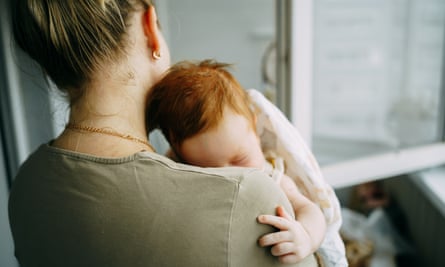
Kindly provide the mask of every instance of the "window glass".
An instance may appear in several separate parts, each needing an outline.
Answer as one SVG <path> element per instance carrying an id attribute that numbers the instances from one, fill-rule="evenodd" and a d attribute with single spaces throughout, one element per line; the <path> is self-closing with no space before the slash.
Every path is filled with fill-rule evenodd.
<path id="1" fill-rule="evenodd" d="M 441 103 L 443 50 L 444 46 L 445 0 L 315 0 L 314 5 L 314 65 L 313 118 L 313 149 L 321 165 L 430 143 L 440 140 L 440 111 L 444 108 Z"/>

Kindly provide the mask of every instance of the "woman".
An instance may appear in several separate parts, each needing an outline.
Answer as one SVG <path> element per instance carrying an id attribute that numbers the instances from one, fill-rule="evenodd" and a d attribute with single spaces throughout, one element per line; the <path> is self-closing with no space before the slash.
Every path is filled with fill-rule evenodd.
<path id="1" fill-rule="evenodd" d="M 280 264 L 270 253 L 257 245 L 259 236 L 274 230 L 256 222 L 257 215 L 274 212 L 275 206 L 282 205 L 291 213 L 291 208 L 285 197 L 271 180 L 259 171 L 253 169 L 237 168 L 205 169 L 177 164 L 154 152 L 147 139 L 144 116 L 146 97 L 149 89 L 169 66 L 169 51 L 158 26 L 155 9 L 149 0 L 13 0 L 12 7 L 14 36 L 17 44 L 37 62 L 60 89 L 67 93 L 71 107 L 69 121 L 63 133 L 54 140 L 38 148 L 21 167 L 12 187 L 9 203 L 9 214 L 17 258 L 22 266 L 274 266 Z M 314 257 L 308 257 L 300 266 L 315 266 Z"/>

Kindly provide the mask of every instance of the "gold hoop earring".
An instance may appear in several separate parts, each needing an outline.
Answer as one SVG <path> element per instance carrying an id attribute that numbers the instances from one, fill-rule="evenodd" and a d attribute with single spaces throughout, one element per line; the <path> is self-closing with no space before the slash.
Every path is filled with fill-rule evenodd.
<path id="1" fill-rule="evenodd" d="M 161 58 L 161 54 L 160 51 L 154 51 L 152 52 L 152 56 L 155 60 L 159 60 Z"/>

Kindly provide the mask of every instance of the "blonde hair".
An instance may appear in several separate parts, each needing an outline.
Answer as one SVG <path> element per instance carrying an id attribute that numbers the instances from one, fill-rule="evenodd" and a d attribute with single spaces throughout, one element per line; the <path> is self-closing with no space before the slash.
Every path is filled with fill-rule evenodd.
<path id="1" fill-rule="evenodd" d="M 211 60 L 206 60 L 197 63 L 189 61 L 180 62 L 173 66 L 161 80 L 152 87 L 147 100 L 147 127 L 149 131 L 160 128 L 174 150 L 187 139 L 206 130 L 214 128 L 222 121 L 225 107 L 236 113 L 243 116 L 250 122 L 252 129 L 256 130 L 255 123 L 255 116 L 251 107 L 251 102 L 246 92 L 234 77 L 226 70 L 229 65 Z"/>
<path id="2" fill-rule="evenodd" d="M 80 88 L 91 79 L 93 73 L 101 64 L 119 59 L 124 54 L 126 46 L 126 36 L 130 15 L 139 7 L 147 7 L 152 4 L 151 0 L 11 0 L 13 32 L 16 42 L 27 54 L 41 65 L 45 72 L 55 83 L 61 89 L 68 90 L 71 96 L 82 93 Z"/>

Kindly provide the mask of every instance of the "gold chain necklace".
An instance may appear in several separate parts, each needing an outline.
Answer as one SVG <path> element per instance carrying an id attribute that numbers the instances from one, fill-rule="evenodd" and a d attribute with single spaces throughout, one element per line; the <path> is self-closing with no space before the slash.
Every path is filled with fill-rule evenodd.
<path id="1" fill-rule="evenodd" d="M 80 125 L 72 123 L 68 123 L 66 126 L 66 129 L 81 131 L 96 133 L 108 135 L 117 137 L 125 139 L 131 141 L 146 145 L 148 147 L 152 150 L 155 151 L 154 147 L 147 141 L 140 139 L 128 134 L 123 134 L 115 131 L 102 128 L 96 128 L 96 127 Z"/>

